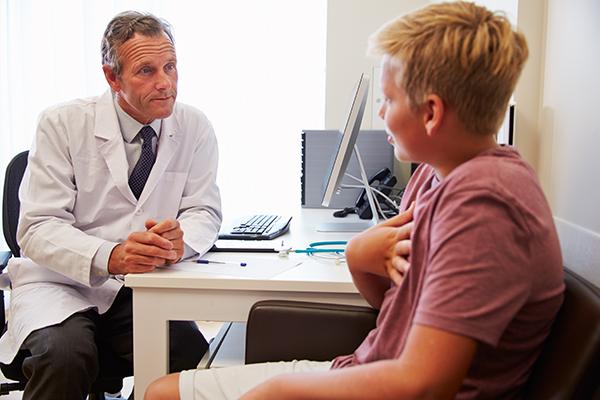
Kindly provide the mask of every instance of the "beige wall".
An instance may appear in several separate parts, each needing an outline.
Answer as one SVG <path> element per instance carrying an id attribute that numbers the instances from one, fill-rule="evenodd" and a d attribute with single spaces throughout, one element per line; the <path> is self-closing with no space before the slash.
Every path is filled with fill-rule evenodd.
<path id="1" fill-rule="evenodd" d="M 371 77 L 370 94 L 368 98 L 362 125 L 362 129 L 383 129 L 383 125 L 374 115 L 377 110 L 377 103 L 380 92 L 377 73 L 379 65 L 379 58 L 366 56 L 367 40 L 370 35 L 385 22 L 396 16 L 412 11 L 429 3 L 427 0 L 328 0 L 326 72 L 326 90 L 325 129 L 340 129 L 347 113 L 353 89 L 361 73 L 365 73 Z M 410 173 L 410 168 L 407 164 L 403 165 L 396 163 L 395 174 L 400 178 L 400 182 L 407 181 Z"/>
<path id="2" fill-rule="evenodd" d="M 394 0 L 329 0 L 327 22 L 326 91 L 326 106 L 325 129 L 339 129 L 347 110 L 353 87 L 362 72 L 373 76 L 373 67 L 379 67 L 379 58 L 366 56 L 367 40 L 370 35 L 385 22 L 396 16 L 412 11 L 428 3 L 428 0 L 406 0 L 402 1 Z M 371 99 L 369 99 L 362 127 L 371 128 L 374 121 L 371 118 Z M 371 87 L 377 89 L 378 83 L 372 81 Z"/>
<path id="3" fill-rule="evenodd" d="M 535 57 L 520 92 L 521 100 L 517 99 L 517 109 L 523 108 L 524 112 L 517 118 L 517 147 L 535 166 L 554 213 L 562 245 L 565 264 L 600 286 L 600 136 L 600 106 L 597 98 L 600 91 L 600 46 L 597 41 L 600 36 L 600 3 L 596 0 L 528 0 L 520 2 L 519 15 L 519 26 L 525 30 L 532 47 L 540 60 Z"/>

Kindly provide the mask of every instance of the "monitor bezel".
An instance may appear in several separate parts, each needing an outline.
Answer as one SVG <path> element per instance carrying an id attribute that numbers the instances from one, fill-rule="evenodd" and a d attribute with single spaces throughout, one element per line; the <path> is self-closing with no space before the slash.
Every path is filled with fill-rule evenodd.
<path id="1" fill-rule="evenodd" d="M 368 96 L 369 80 L 369 76 L 363 73 L 360 78 L 354 94 L 352 102 L 344 128 L 339 146 L 338 146 L 334 162 L 328 176 L 327 184 L 323 195 L 322 206 L 328 207 L 334 196 L 341 184 L 347 167 L 354 151 L 355 144 L 360 130 Z"/>

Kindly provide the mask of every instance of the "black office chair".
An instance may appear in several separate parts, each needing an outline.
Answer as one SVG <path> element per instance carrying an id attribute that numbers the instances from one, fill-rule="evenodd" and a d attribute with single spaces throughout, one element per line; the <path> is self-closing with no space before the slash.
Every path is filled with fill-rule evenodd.
<path id="1" fill-rule="evenodd" d="M 20 248 L 16 240 L 16 235 L 20 206 L 18 192 L 27 164 L 28 151 L 23 151 L 15 156 L 7 166 L 4 185 L 2 212 L 3 222 L 3 233 L 10 250 L 0 252 L 0 273 L 4 270 L 11 256 L 20 257 Z M 105 400 L 104 392 L 115 393 L 121 391 L 123 378 L 132 375 L 131 367 L 126 363 L 116 357 L 111 357 L 110 352 L 100 350 L 100 353 L 107 356 L 101 359 L 100 375 L 92 386 L 89 400 Z M 11 391 L 23 390 L 27 381 L 22 371 L 22 363 L 29 354 L 27 350 L 21 350 L 10 364 L 0 364 L 0 369 L 6 378 L 14 380 L 14 383 L 1 383 L 0 388 L 0 395 L 7 394 Z M 0 290 L 0 331 L 3 335 L 7 326 L 4 303 L 4 291 Z"/>

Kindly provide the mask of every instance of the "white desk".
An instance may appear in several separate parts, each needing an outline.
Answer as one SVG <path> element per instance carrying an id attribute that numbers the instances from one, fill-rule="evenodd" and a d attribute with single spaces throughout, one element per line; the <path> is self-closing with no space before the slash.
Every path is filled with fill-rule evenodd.
<path id="1" fill-rule="evenodd" d="M 268 299 L 278 299 L 358 305 L 366 305 L 352 282 L 345 264 L 336 265 L 332 260 L 302 264 L 269 279 L 246 279 L 191 271 L 188 264 L 185 270 L 162 269 L 151 273 L 126 275 L 125 284 L 133 289 L 134 367 L 135 400 L 142 399 L 147 385 L 154 379 L 168 373 L 168 320 L 246 321 L 249 309 L 257 301 Z M 316 225 L 333 219 L 331 210 L 317 209 L 299 210 L 292 220 L 289 233 L 275 240 L 279 244 L 282 240 L 295 248 L 305 248 L 309 242 L 325 240 L 346 240 L 353 234 L 316 232 Z M 247 258 L 278 258 L 278 254 L 248 253 Z M 290 254 L 290 258 L 300 261 L 307 260 L 308 255 Z M 218 258 L 226 261 L 232 253 L 215 253 Z"/>

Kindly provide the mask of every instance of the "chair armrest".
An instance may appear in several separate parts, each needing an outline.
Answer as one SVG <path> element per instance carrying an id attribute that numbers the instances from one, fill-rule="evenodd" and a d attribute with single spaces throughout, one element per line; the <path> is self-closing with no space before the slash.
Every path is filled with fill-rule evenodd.
<path id="1" fill-rule="evenodd" d="M 0 251 L 0 273 L 3 272 L 8 263 L 8 260 L 11 258 L 12 254 L 10 251 Z"/>
<path id="2" fill-rule="evenodd" d="M 5 306 L 4 297 L 4 289 L 8 287 L 9 281 L 6 275 L 3 275 L 0 279 L 0 334 L 1 336 L 4 332 L 6 324 Z M 0 273 L 4 272 L 9 260 L 13 254 L 9 251 L 0 251 Z"/>
<path id="3" fill-rule="evenodd" d="M 364 339 L 370 330 L 374 328 L 377 315 L 377 311 L 371 308 L 354 306 L 288 301 L 267 300 L 258 302 L 251 308 L 247 322 L 245 364 L 272 361 L 290 361 L 296 359 L 306 359 L 316 361 L 324 361 L 331 360 L 337 356 L 352 353 Z"/>

